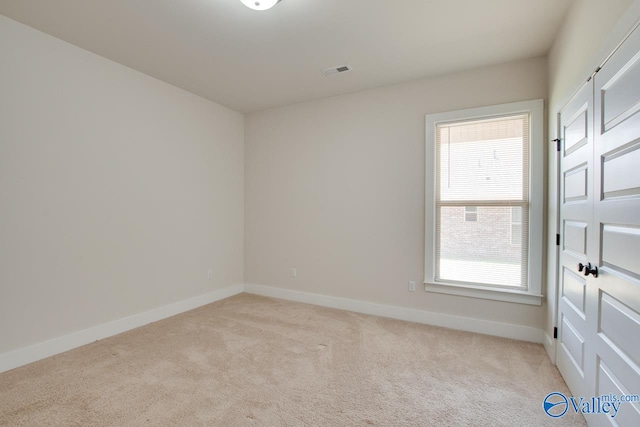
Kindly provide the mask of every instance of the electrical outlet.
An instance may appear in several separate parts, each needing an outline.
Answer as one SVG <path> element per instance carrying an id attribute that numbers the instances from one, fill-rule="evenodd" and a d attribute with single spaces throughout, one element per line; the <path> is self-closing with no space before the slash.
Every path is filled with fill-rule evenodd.
<path id="1" fill-rule="evenodd" d="M 209 269 L 207 273 L 207 277 L 208 279 L 212 279 L 213 277 L 213 269 Z"/>
<path id="2" fill-rule="evenodd" d="M 292 278 L 296 278 L 297 276 L 297 269 L 295 268 L 291 268 L 290 271 L 290 277 Z"/>
<path id="3" fill-rule="evenodd" d="M 408 286 L 408 291 L 411 292 L 415 292 L 416 290 L 416 282 L 414 281 L 409 281 Z"/>

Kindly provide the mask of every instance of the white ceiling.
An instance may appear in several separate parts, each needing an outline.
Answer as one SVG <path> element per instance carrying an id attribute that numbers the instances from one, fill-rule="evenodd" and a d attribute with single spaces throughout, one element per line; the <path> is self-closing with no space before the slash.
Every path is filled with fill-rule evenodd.
<path id="1" fill-rule="evenodd" d="M 250 112 L 272 107 L 493 64 L 546 55 L 569 7 L 575 0 L 283 0 L 270 11 L 259 12 L 248 9 L 238 0 L 0 0 L 0 13 L 83 48 L 241 112 Z M 327 67 L 349 63 L 354 71 L 326 78 L 320 70 Z"/>

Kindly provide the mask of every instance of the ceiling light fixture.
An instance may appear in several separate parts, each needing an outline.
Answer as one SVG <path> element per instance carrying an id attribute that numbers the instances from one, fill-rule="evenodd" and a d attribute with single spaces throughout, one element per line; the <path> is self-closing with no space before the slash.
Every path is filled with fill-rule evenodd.
<path id="1" fill-rule="evenodd" d="M 262 11 L 267 10 L 271 8 L 277 4 L 281 0 L 240 0 L 244 5 L 252 9 Z"/>

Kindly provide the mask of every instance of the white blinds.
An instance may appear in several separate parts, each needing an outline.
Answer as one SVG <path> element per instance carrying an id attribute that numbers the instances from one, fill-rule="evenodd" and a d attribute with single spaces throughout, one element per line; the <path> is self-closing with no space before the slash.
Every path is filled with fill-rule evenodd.
<path id="1" fill-rule="evenodd" d="M 529 177 L 529 114 L 519 114 L 508 116 L 477 120 L 437 124 L 436 132 L 436 281 L 469 283 L 527 289 L 528 261 Z"/>

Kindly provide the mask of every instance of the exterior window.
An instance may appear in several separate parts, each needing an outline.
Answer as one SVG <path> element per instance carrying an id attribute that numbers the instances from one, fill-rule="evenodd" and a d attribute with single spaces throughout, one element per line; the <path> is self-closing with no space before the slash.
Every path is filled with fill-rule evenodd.
<path id="1" fill-rule="evenodd" d="M 541 167 L 541 142 L 533 139 L 542 137 L 542 124 L 541 100 L 427 116 L 427 147 L 433 166 L 434 175 L 428 177 L 427 188 L 433 188 L 433 193 L 427 202 L 426 289 L 454 293 L 451 289 L 474 290 L 477 296 L 488 298 L 500 292 L 534 295 L 538 298 L 523 298 L 530 303 L 539 303 L 540 292 L 541 229 L 537 232 L 540 242 L 529 242 L 529 229 L 532 224 L 541 224 L 541 192 L 532 190 L 531 171 Z M 534 145 L 536 153 L 532 156 Z"/>
<path id="2" fill-rule="evenodd" d="M 511 209 L 511 245 L 521 245 L 524 238 L 523 233 L 522 221 L 523 223 L 523 212 L 522 208 L 514 205 Z"/>
<path id="3" fill-rule="evenodd" d="M 465 222 L 477 222 L 478 218 L 477 207 L 473 206 L 466 206 L 465 209 L 465 216 L 464 218 Z"/>

